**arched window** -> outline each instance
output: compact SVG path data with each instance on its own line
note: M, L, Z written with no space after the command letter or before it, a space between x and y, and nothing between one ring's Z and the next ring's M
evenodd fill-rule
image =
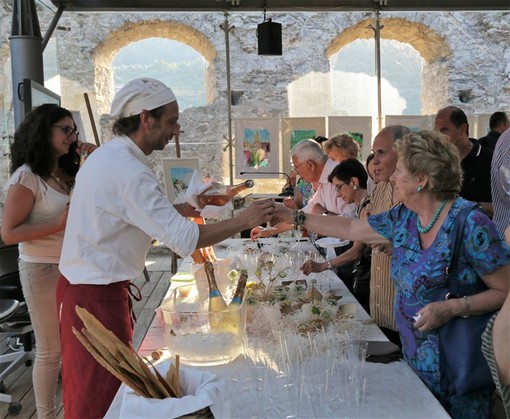
M377 82L375 74L375 41L371 39L358 39L348 44L331 57L331 70L332 110L337 115L377 115ZM381 39L381 83L382 113L388 115L420 115L422 110L421 92L422 88L421 75L425 61L415 49L408 44L392 40Z
M180 42L164 38L148 38L130 44L121 49L115 57L113 63L115 88L116 92L126 83L135 78L144 76L158 79L171 87L178 100L181 110L192 107L206 106L206 76L207 62L201 54L191 47Z

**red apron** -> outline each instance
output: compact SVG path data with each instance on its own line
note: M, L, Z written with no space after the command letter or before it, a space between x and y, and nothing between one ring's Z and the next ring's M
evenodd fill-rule
M76 305L85 308L99 320L106 328L110 330L125 344L131 345L134 325L131 312L132 305L129 291L130 281L124 281L108 285L73 285L61 274L57 286L57 306L59 310L61 347L62 351L62 381L64 410L65 418L102 418L109 408L120 385L120 381L98 363L83 346L73 333L72 328L79 330L83 329L83 323L74 310Z

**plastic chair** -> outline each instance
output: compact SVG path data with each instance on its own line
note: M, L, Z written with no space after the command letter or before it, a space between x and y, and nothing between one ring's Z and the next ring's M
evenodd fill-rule
M4 382L7 376L17 369L23 363L27 366L31 366L33 357L32 348L32 328L29 315L28 310L24 301L19 275L18 260L18 249L17 245L0 247L0 332L5 332L9 336L17 336L22 346L22 350L12 352L0 355L0 364L9 363L0 374L0 402L4 402L9 403L8 412L13 415L17 415L22 408L21 403L12 400L12 396L6 393L6 388Z

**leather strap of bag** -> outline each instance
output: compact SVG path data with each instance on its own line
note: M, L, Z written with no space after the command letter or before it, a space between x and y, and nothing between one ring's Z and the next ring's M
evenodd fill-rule
M449 285L450 293L456 296L458 291L458 281L455 280L456 276L454 274L457 267L457 263L460 246L461 246L465 222L468 215L474 208L478 207L478 204L470 204L461 210L459 212L455 220L454 225L450 234L451 243L453 243L452 252L452 257L449 265L446 269L446 281Z

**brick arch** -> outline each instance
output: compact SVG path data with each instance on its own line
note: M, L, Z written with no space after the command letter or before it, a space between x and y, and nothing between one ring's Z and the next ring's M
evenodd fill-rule
M422 70L422 114L434 113L441 105L447 101L448 93L448 68L446 64L452 55L452 51L444 39L426 25L400 18L383 18L380 22L383 27L381 31L381 38L406 43L414 47L424 60L425 64ZM371 28L374 19L366 19L348 28L332 41L325 51L328 58L335 54L345 46L357 39L373 39L375 33Z
M101 45L96 48L93 55L94 59L94 82L96 87L98 107L101 113L109 113L108 108L114 94L112 62L115 56L121 49L130 44L149 38L157 37L171 39L188 45L205 57L209 64L206 75L206 98L208 102L212 101L215 95L215 91L211 85L212 75L214 71L212 64L217 56L215 48L203 34L192 27L176 21L167 21L152 20L125 24L109 34Z

